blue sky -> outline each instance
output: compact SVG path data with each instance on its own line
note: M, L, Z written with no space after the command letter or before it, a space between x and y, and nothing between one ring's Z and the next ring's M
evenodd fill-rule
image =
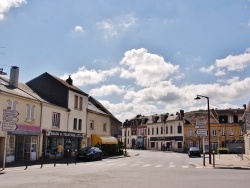
M124 1L114 0L52 0L33 1L29 0L0 0L0 67L9 73L9 67L14 65L20 67L19 80L24 83L46 72L64 79L71 75L74 84L98 100L121 121L132 118L137 114L147 115L167 113L174 113L182 109L188 111L208 108L206 99L197 101L193 99L198 94L210 97L210 107L222 109L227 108L241 108L250 101L250 76L249 72L250 60L250 0L222 0L218 1L182 0L169 1L163 0L154 1L150 0L128 0Z

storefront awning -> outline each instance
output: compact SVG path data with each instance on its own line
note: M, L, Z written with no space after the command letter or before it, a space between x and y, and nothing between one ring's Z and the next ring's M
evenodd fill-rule
M118 140L114 137L110 136L101 136L96 134L92 134L91 137L91 145L94 146L98 145L99 144L118 144Z

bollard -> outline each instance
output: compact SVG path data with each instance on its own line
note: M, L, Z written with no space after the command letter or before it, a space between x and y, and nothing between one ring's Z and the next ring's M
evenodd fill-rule
M43 156L40 157L41 167L40 168L44 167L43 166Z
M56 165L56 159L57 153L55 153L54 160L54 168Z
M77 148L75 151L75 165L77 162Z
M26 149L25 154L25 164L26 168L24 169L25 171L28 167L28 151Z
M213 149L213 167L215 167L215 151Z
M205 152L203 152L203 166L205 166Z
M69 149L67 149L67 166L69 163Z

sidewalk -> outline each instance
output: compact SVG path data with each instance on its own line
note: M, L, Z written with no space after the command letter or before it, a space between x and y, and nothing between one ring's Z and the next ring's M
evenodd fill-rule
M225 169L243 169L250 170L250 156L248 155L227 154L226 154L217 154L215 155L215 160L213 160L213 156L212 154L211 156L211 160L212 164L209 164L209 157L207 154L205 157L205 167L211 167ZM200 160L192 160L189 164L193 165L197 167L204 167L203 162L203 157L202 157L198 159ZM215 165L213 165L213 161L215 161Z

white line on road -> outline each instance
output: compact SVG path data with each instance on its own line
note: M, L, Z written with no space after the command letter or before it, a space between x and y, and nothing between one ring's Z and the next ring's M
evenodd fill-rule
M143 165L143 167L147 167L152 165L150 164L147 164Z
M154 167L158 167L157 168L162 166L163 165L158 165Z

